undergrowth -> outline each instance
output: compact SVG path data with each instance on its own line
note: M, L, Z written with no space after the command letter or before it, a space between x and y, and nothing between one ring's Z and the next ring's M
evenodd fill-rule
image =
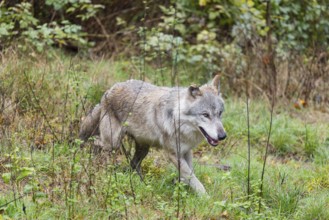
M265 100L253 99L250 104L250 127L252 151L251 172L251 194L247 197L247 139L246 110L244 101L234 97L226 97L226 108L223 119L229 137L217 148L210 147L204 142L194 150L196 174L205 185L209 197L199 197L183 184L177 182L177 172L161 152L152 151L142 164L143 180L129 168L128 161L122 152L95 153L90 144L80 148L81 141L77 139L79 123L94 104L98 103L104 91L116 82L132 78L140 78L140 69L136 63L124 60L110 61L103 60L91 61L54 52L52 56L20 59L15 53L3 55L0 79L1 104L0 119L1 123L0 134L0 216L5 219L77 219L81 218L88 219L122 218L131 219L170 219L175 218L206 219L329 219L329 147L328 124L323 113L315 122L304 116L315 114L311 107L300 110L284 105L278 105L273 121L273 131L270 143L270 154L264 181L264 192L259 211L259 188L261 171L269 123L269 110ZM159 85L170 85L170 80L161 80L152 66L147 66L146 79ZM185 66L181 71L182 78L181 85L205 82L192 82L195 78ZM128 153L134 149L126 142ZM222 164L231 169L224 172ZM164 70L164 74L170 74L169 70Z

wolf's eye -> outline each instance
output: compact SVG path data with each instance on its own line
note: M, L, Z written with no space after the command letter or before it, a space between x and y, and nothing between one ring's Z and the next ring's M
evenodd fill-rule
M219 115L220 118L221 116L223 111L220 111L218 115Z
M201 114L206 118L210 118L210 117L209 113L205 113L207 112Z

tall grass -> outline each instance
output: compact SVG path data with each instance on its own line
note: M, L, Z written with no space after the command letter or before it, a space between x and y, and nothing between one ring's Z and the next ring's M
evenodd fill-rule
M249 201L247 197L247 152L245 147L247 142L247 132L245 103L236 97L226 97L226 109L223 119L229 137L217 148L212 148L204 142L195 151L195 172L208 191L209 197L199 197L183 184L175 184L176 171L160 152L152 151L143 163L144 183L140 179L138 174L130 171L128 162L122 153L94 153L91 144L81 148L77 135L80 121L94 104L98 103L103 92L116 82L138 76L139 72L134 63L123 60L113 61L98 60L94 61L69 56L56 52L50 57L21 58L13 53L8 53L3 60L0 78L1 84L1 104L0 153L0 206L1 214L4 218L23 219L45 219L88 218L92 219L113 218L124 218L128 219L145 218L152 219L177 217L177 207L173 199L180 202L179 218L199 219L210 218L222 218L237 219L246 218L301 219L325 219L329 217L327 209L329 189L328 170L329 147L328 124L318 119L317 123L307 123L302 114L315 114L311 109L300 110L278 107L278 112L273 117L273 129L266 172L264 176L263 213L257 214L257 206L259 183L269 120L269 112L266 104L263 100L250 99L250 135L251 139L250 190ZM152 66L146 66L146 79L152 82L169 85L170 81L159 81ZM181 85L189 85L189 75L183 75ZM231 171L223 171L220 165L230 165ZM165 70L164 74L170 74L169 70Z

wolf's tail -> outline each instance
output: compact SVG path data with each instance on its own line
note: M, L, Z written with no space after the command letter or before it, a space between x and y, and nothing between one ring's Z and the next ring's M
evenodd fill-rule
M88 138L95 135L99 135L99 126L101 111L101 105L99 104L97 104L94 108L86 117L82 122L81 126L80 127L79 137L80 139L85 141L89 139Z

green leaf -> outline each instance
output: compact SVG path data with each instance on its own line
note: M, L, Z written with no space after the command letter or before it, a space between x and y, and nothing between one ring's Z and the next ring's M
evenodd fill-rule
M6 28L7 27L3 27L1 23L0 30L0 36L8 36L9 34L9 33Z
M32 191L33 187L32 185L28 184L27 183L24 187L24 193L30 193Z
M24 167L23 167L20 172L17 178L18 181L23 179L24 178L29 176L33 174L34 172L34 168Z
M48 195L42 192L37 192L34 194L35 198L46 198L47 196Z
M11 177L12 176L11 173L4 173L3 175L2 173L2 178L5 183L8 184L10 183Z
M221 14L217 11L211 11L209 14L209 19L212 20L213 20L219 16Z

